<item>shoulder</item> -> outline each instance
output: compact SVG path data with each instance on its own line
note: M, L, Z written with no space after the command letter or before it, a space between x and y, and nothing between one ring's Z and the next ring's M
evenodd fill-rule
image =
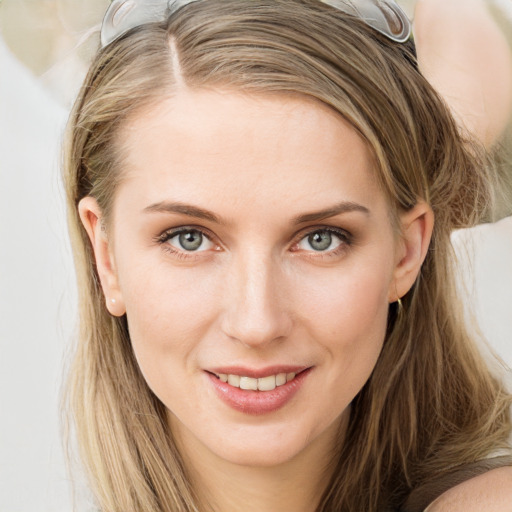
M451 488L436 499L424 512L457 512L463 510L466 512L512 512L512 466L508 466L495 469L476 477L470 479Z

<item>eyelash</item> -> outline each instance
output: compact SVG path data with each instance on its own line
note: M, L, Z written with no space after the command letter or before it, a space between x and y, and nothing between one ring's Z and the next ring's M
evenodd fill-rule
M339 246L329 251L318 251L310 250L305 256L311 259L322 259L339 257L347 251L353 243L353 238L352 234L345 230L330 226L318 226L301 233L298 235L293 243L292 247L296 246L303 240L316 233L328 233L337 237L340 241Z
M344 253L353 243L353 237L348 231L330 226L319 226L299 234L292 243L292 247L296 246L303 240L316 233L328 233L337 237L341 243L335 249L328 251L318 251L316 252L312 249L307 256L312 259L337 257ZM155 238L155 242L161 245L163 249L179 259L186 260L197 259L197 251L183 251L175 248L167 242L173 238L182 234L196 231L213 243L213 235L203 228L192 226L183 226L183 227L172 229L164 232ZM292 252L300 252L297 250L292 250Z
M186 260L197 258L197 251L182 251L175 248L167 242L181 234L193 232L193 231L198 232L212 243L213 236L203 228L192 226L185 226L169 230L156 237L155 241L162 246L164 250L179 259ZM198 252L204 252L203 250Z

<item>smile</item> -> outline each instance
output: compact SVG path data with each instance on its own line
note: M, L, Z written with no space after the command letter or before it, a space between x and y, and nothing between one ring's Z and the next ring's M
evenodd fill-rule
M314 367L284 366L280 366L259 370L253 370L246 368L236 367L212 369L205 372L209 381L217 395L225 404L234 409L245 414L259 415L274 412L285 406L297 394L312 371Z
M264 391L272 391L277 387L282 386L288 382L292 381L296 377L296 373L291 372L289 373L280 373L260 378L255 378L233 374L215 374L218 379L222 382L227 383L232 387L239 388L243 390Z

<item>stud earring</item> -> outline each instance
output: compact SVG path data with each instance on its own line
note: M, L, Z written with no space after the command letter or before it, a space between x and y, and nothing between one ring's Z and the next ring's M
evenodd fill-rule
M125 310L122 298L120 300L113 298L106 297L105 299L106 309L109 314L115 317L120 317L125 314Z

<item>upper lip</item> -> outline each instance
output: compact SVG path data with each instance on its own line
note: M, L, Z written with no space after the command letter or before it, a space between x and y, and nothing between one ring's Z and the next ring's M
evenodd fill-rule
M205 371L219 375L219 374L245 376L252 378L262 378L283 373L293 373L297 374L309 368L308 366L288 365L274 365L261 368L252 368L241 366L227 366L210 368Z

